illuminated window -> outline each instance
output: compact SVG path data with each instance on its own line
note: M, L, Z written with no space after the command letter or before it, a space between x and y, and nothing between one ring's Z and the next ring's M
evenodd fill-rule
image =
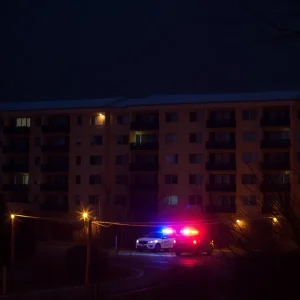
M174 195L172 196L165 196L164 199L164 203L165 205L169 205L173 206L174 205L178 205L178 196L174 196Z
M91 116L90 121L91 126L104 126L105 122L105 115L103 114L96 114L98 115Z
M14 184L28 185L29 183L29 175L27 174L18 174L20 175L16 175L14 178Z
M17 118L16 121L16 127L30 127L31 121L31 119L29 118Z

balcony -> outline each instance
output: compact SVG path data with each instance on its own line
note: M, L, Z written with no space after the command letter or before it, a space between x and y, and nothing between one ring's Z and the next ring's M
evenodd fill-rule
M218 162L207 162L206 165L206 170L230 170L235 171L236 169L236 162L234 161L230 162L222 162L224 163Z
M281 118L275 119L266 117L262 117L260 121L260 125L263 127L290 127L291 119L287 117L288 118Z
M149 190L158 189L158 183L156 182L137 182L132 184L132 188L138 190Z
M158 171L158 163L154 163L140 162L135 162L130 164L130 171Z
M2 172L17 172L15 173L21 172L25 172L25 173L29 172L29 164L6 164L8 165L3 165L2 168Z
M43 184L40 186L40 190L43 191L68 191L68 183L45 183L47 184Z
M137 121L131 122L130 126L130 130L135 131L144 131L159 130L159 120L155 120L157 121L151 121L153 122L147 121Z
M22 194L16 194L18 195L14 196L11 195L8 200L8 203L25 204L26 204L30 203L28 194L24 193L20 193Z
M59 164L57 163L53 164L49 163L47 164L43 164L41 167L41 171L44 172L69 172L69 165L67 164Z
M60 133L69 134L70 132L70 125L68 124L50 124L46 125L43 125L42 128L42 132L45 134Z
M211 150L216 150L221 149L228 150L232 150L236 149L236 142L234 141L207 141L206 144L206 149Z
M49 145L42 145L41 149L43 153L44 152L69 152L69 144L59 145L51 144L47 144Z
M209 192L236 192L236 184L234 183L228 184L224 184L208 183L210 184L206 184L206 191Z
M2 186L2 190L5 191L21 192L28 191L29 187L28 184L3 184Z
M236 213L236 204L234 203L235 204L219 206L213 205L206 205L204 209L206 213Z
M148 150L158 150L159 148L159 143L157 142L147 142L143 143L130 143L130 149L134 151L138 151L143 150L141 151Z
M261 168L264 170L290 170L290 161L265 161L261 163Z
M40 205L39 209L41 210L39 211L60 212L67 212L68 210L68 200L66 199L62 200L64 201L58 200L54 198L52 201L46 201L41 204Z
M18 134L22 135L23 134L29 134L30 132L30 127L23 127L7 126L9 127L4 127L3 129L3 133L6 134Z
M290 140L291 139L287 139L269 140L265 139L260 141L260 148L263 149L276 149L289 148L291 143Z
M4 146L3 149L3 153L9 154L10 153L25 153L29 152L29 145L21 145L13 144L15 145Z
M214 120L210 119L206 121L206 127L209 128L235 128L236 126L236 121L235 119L231 119L227 120L226 119L222 120Z
M283 183L281 184L273 182L262 182L260 185L260 191L264 193L281 193L290 191L290 183Z

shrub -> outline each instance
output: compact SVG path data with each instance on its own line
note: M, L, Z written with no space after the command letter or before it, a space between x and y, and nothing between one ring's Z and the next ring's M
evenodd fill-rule
M74 283L79 284L83 284L85 276L86 268L86 256L87 250L86 245L79 245L71 247L67 252L66 255L66 267L67 273L70 279ZM109 257L108 253L102 250L95 246L92 246L91 251L90 276L90 281L93 282L100 279L106 275L108 271L109 263Z

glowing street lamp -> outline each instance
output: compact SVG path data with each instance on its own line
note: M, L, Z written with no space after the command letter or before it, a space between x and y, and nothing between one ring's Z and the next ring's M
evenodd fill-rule
M278 221L276 217L273 217L273 222L275 223L279 222Z
M239 224L240 224L241 221L240 220L236 220L236 223Z
M88 212L84 212L86 211L82 212L82 217L85 222L88 217Z

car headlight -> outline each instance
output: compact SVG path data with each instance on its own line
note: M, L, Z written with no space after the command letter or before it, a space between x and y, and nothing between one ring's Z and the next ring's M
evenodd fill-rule
M153 241L148 241L148 243L152 244L153 243L155 242Z
M139 243L139 240L136 240L136 243Z

